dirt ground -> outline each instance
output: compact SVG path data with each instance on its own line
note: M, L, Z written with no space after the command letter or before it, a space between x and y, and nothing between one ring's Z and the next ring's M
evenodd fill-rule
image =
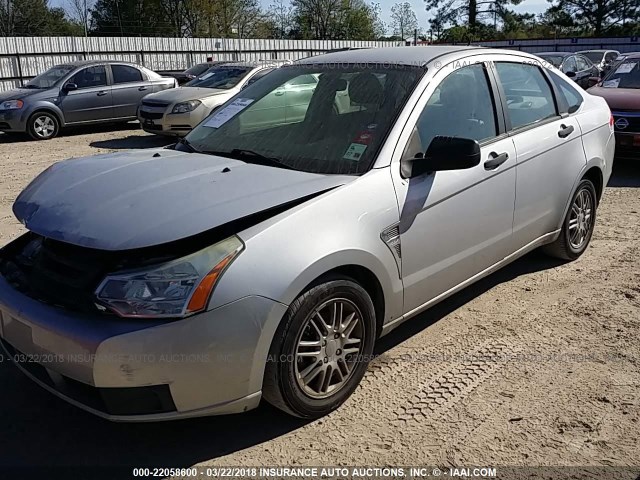
M588 251L577 262L562 264L535 252L406 323L381 341L363 384L343 407L326 418L310 423L292 419L267 405L247 414L150 425L112 424L78 410L39 389L7 362L0 363L0 465L164 465L177 467L195 465L427 465L450 466L548 465L585 466L589 465L640 466L640 162L619 162L600 206L595 234ZM35 175L54 162L67 158L129 148L146 148L170 143L142 133L134 124L115 131L93 129L75 132L48 142L13 141L0 135L0 245L23 232L10 210L16 195Z

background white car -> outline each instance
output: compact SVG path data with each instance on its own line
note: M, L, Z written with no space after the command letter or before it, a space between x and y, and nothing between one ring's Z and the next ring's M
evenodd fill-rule
M187 134L216 108L245 88L284 63L269 63L237 62L221 64L214 66L200 76L181 87L176 89L170 94L151 94L144 97L138 110L138 118L144 130L150 133L183 136ZM284 97L279 103L284 104Z

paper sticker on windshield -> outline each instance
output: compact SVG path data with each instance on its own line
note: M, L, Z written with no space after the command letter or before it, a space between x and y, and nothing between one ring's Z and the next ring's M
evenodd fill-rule
M608 88L617 88L620 82L620 78L615 78L617 79L608 80L603 82L603 87Z
M624 74L629 73L636 67L637 63L624 63L618 67L615 73L618 74Z
M218 128L228 121L247 107L254 101L254 99L242 98L238 98L223 108L219 110L208 120L204 124L204 126L212 128Z
M367 147L367 145L360 144L356 143L352 143L344 154L343 158L348 160L357 161L361 158L363 154Z
M208 78L209 78L215 74L214 72L209 72L211 73L207 73L199 77L196 78L199 80L204 80Z

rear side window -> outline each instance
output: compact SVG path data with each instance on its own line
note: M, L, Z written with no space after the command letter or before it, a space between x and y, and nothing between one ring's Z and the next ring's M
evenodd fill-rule
M565 99L568 107L568 111L575 111L582 104L583 100L582 96L578 92L572 85L563 79L555 73L551 71L550 73L553 82L561 92Z
M614 62L618 55L618 53L614 52L608 52L605 56L605 62L608 63Z
M507 100L507 108L511 123L511 128L515 129L534 124L549 118L557 116L557 112L552 89L538 66L529 64L498 62L495 67Z
M130 83L143 81L142 75L140 71L136 68L125 65L111 65L113 77L114 84Z
M562 68L563 73L572 72L576 72L577 70L577 65L576 60L574 56L568 56L563 63Z
M586 70L590 68L590 66L587 60L582 57L576 55L577 71L582 71Z
M269 73L275 69L271 68L268 68L262 70L258 72L252 77L248 80L247 85L247 86L252 84L262 78Z

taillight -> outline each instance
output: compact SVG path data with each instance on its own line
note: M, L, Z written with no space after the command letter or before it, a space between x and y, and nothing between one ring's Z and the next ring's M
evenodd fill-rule
M611 129L613 129L614 125L614 117L612 113L610 116L610 119L609 124Z

